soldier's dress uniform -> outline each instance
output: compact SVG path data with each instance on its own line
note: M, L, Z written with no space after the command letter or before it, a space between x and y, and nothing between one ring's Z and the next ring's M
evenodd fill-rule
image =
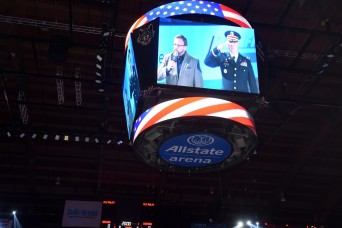
M239 53L236 61L229 53L219 51L216 47L208 53L205 59L205 64L210 67L214 68L219 66L221 70L222 78L222 89L225 90L235 91L239 92L258 93L258 88L256 80L250 59L244 56ZM236 32L232 32L239 37L241 37Z

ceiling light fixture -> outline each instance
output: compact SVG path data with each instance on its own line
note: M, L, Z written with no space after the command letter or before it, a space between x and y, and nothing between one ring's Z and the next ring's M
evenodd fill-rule
M25 103L25 95L24 91L19 91L18 96L19 108L20 112L20 116L23 124L27 124L28 120L28 114L27 107Z
M285 202L286 200L285 196L283 192L280 192L280 200L281 202Z
M55 184L58 186L59 184L60 186L60 177L57 177L56 180Z
M100 86L97 91L101 93L105 92L104 91L104 88L101 86Z
M96 58L97 58L98 61L102 61L102 59L103 59L101 55L98 54Z
M104 37L108 37L110 34L110 32L108 30L107 32L103 32L102 36Z
M326 69L322 68L318 70L317 70L316 74L319 75L325 72L325 70Z

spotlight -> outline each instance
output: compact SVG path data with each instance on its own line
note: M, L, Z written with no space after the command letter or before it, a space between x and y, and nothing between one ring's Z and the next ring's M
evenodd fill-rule
M34 139L38 136L37 135L35 132L32 136L32 139Z
M47 136L49 135L45 134L43 135L43 139L47 140L46 139L49 137Z
M85 137L85 142L89 142L89 137Z
M60 185L60 177L57 177L56 180L55 184L58 185Z
M16 211L15 210L11 212L13 213L11 214L16 215Z
M18 136L21 138L23 138L25 135L25 133L22 133Z
M96 57L98 61L102 61L103 58L98 54L97 57Z
M57 142L60 138L61 137L57 134L55 137L55 139Z
M97 63L96 66L96 68L101 69L102 69L102 66L101 65Z
M325 70L326 69L322 68L320 69L315 73L319 75L325 72Z
M238 228L243 227L243 222L239 221L237 225Z
M99 142L98 138L93 139L95 140L95 143L99 143Z
M104 91L103 87L100 87L98 90L98 92L103 93Z
M123 143L122 140L119 140L117 143L117 145L121 145Z
M110 32L105 32L101 35L104 37L106 37L110 35Z
M11 134L8 130L7 135L9 137L11 137Z
M75 75L74 75L76 79L79 79L80 77L80 69L81 68L77 67L75 69Z
M280 192L280 200L281 202L285 202L286 200L285 196L283 192Z
M102 80L102 75L98 72L96 72L96 77L95 82L98 84L102 83L103 79Z
M110 144L112 140L110 138L107 142L107 144Z
M251 221L247 221L246 224L250 226L251 225Z
M214 193L214 188L212 187L210 187L209 190L210 195L213 195Z
M78 142L79 140L79 136L75 136L75 141Z
M69 136L67 135L64 136L64 141L69 141Z

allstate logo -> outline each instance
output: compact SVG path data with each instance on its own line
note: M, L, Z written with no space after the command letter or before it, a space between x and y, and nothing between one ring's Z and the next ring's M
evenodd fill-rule
M213 137L206 135L194 135L190 137L187 140L188 143L195 146L206 146L211 144L215 141Z

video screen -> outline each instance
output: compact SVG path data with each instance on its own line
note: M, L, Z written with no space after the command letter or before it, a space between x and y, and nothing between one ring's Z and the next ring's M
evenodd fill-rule
M159 28L157 84L164 85L171 85L230 91L256 94L260 94L256 49L255 44L255 34L253 29L239 27L226 25L204 23L184 20L169 18L160 18Z
M140 89L139 85L138 74L134 52L131 37L126 50L126 63L124 73L124 78L122 91L123 93L123 99L125 111L128 134L129 139L130 139L132 131L133 124L137 109L137 105L140 95Z

